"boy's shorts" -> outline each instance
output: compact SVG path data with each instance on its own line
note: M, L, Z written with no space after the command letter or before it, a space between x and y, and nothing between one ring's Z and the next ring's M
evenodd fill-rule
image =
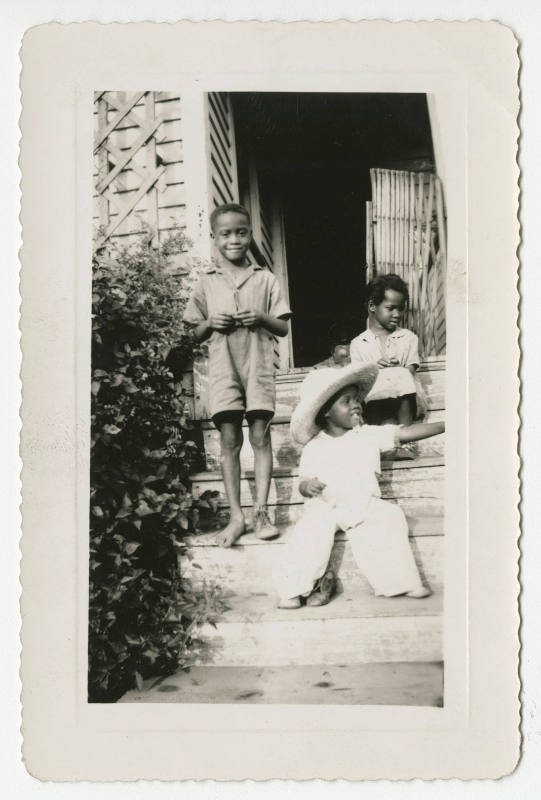
M241 425L244 417L245 417L250 427L255 419L262 419L268 422L273 418L275 412L268 410L256 410L247 411L241 410L227 410L219 412L212 417L212 420L218 431L223 423L231 423Z

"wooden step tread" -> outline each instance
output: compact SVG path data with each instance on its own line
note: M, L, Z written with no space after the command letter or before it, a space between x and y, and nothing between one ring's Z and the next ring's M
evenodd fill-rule
M303 620L359 620L363 619L435 616L442 614L443 602L443 592L441 586L433 586L433 595L422 599L414 599L406 596L390 597L375 596L364 578L360 576L354 581L340 582L339 591L327 605L318 607L304 606L298 609L286 610L277 608L277 595L273 592L256 591L246 592L241 589L226 600L229 609L220 620L222 624L242 622L297 622Z
M386 461L382 460L381 467L383 471L398 470L402 470L407 469L411 470L442 466L446 463L443 455L439 455L429 456L409 460ZM216 470L209 470L192 474L190 477L191 482L216 481L220 481L222 477L220 471ZM273 469L273 478L298 477L298 468L294 467L278 467ZM241 470L241 478L250 479L254 478L254 470Z
M274 609L278 599L276 591L276 577L282 565L285 550L276 543L260 543L259 545L224 548L213 546L196 546L192 548L189 557L183 556L180 562L181 574L189 576L194 583L203 581L217 584L229 595L232 608L253 610L258 619L262 613ZM335 537L330 559L339 581L337 596L328 607L321 607L323 616L380 613L393 613L394 603L401 614L419 609L425 614L425 606L430 613L441 606L441 588L444 578L444 538L440 535L413 537L409 541L423 582L435 591L435 598L412 603L410 598L375 598L355 559L350 543L342 534ZM309 607L296 612L307 618L318 616L320 610Z
M295 442L291 436L289 421L277 421L271 423L271 443L274 465L278 468L297 468L301 457L302 446ZM203 438L207 470L216 470L220 468L221 450L220 432L215 428L204 424L203 429ZM443 457L445 450L445 434L440 434L417 442L416 447L418 454L417 461L427 457ZM249 440L248 429L244 427L244 435L240 455L241 469L249 471L254 469L254 453ZM445 416L445 411L430 411L427 417L427 422L433 422L442 421ZM382 462L403 463L391 458L391 454L383 453Z
M179 672L158 682L154 678L146 681L144 690L131 690L120 699L119 703L161 703L294 704L424 706L441 707L443 703L443 666L441 662L396 662L388 663L318 665L223 667L209 666L193 667L187 672Z
M413 463L408 461L408 466L403 466L406 462L399 462L400 466L396 468L383 469L379 481L381 494L384 499L397 500L407 514L415 516L427 514L429 507L439 514L443 506L443 500L445 471L442 457L415 460L415 466L409 466ZM304 499L299 493L298 480L298 468L274 469L271 481L268 502L269 507L283 510L296 505L301 512ZM217 492L218 504L221 509L228 507L221 473L217 471L205 471L191 477L193 497L198 497L207 491ZM245 471L241 474L240 493L241 505L248 510L253 507L255 495L255 481L253 472ZM294 518L281 516L276 519L276 524L296 521L298 514ZM216 525L223 524L221 519Z
M381 486L384 499L398 503L408 519L414 521L415 529L415 536L430 535L442 535L444 528L443 505L443 485L437 486L438 481L432 482L420 481L416 486L415 494L406 487ZM296 523L302 515L304 508L304 502L299 493L290 488L285 491L274 491L272 483L268 506L269 514L272 522L279 527L288 527ZM229 509L222 492L223 486L203 483L194 485L193 489L195 497L210 489L220 489L218 500L219 506L217 513L208 512L201 517L199 523L202 533L214 532L226 526L229 519ZM249 531L253 528L253 499L245 491L241 491L241 502ZM428 527L430 518L434 520L436 528ZM428 520L426 527L422 520ZM241 488L247 482L243 481Z
M218 622L215 628L210 625L204 626L198 636L201 646L195 665L200 666L220 665L227 666L276 666L300 664L349 664L408 661L442 661L442 618L440 613L420 614L421 606L417 606L415 612L409 615L393 616L319 619L302 619L294 612L283 618L260 621Z
M271 427L285 425L289 426L291 421L291 415L275 415L271 420ZM437 409L432 411L428 411L425 421L438 421L444 419L445 417L444 409ZM210 429L216 432L217 430L212 420L208 419L200 420L202 429L206 430ZM248 428L248 423L245 417L242 422L243 428Z
M406 514L410 537L427 536L442 536L444 531L444 514L429 514L415 517ZM248 546L267 547L279 546L284 544L294 524L276 526L281 534L276 538L271 540L260 540L250 529L236 541L232 548L234 550ZM188 540L190 546L195 548L206 547L218 547L215 538L222 528L217 527L215 530L211 530L192 535ZM347 532L338 531L335 536L335 541L342 541L347 540Z

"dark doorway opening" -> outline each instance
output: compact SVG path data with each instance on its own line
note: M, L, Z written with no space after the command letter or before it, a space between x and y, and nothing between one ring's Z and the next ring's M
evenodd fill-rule
M310 366L329 357L333 344L350 340L364 328L366 320L365 296L366 280L366 217L365 202L371 198L370 167L429 171L435 168L427 101L425 94L279 93L235 93L233 97L240 172L247 157L255 159L261 185L283 213L286 246L289 294L293 313L292 323L293 359L295 367Z

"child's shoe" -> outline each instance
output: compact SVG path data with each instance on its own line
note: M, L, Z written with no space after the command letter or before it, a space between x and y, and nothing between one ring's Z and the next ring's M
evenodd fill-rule
M259 539L266 540L273 539L279 536L279 531L271 522L267 511L265 508L255 509L254 520L254 533Z
M292 598L282 598L278 604L278 608L283 609L296 609L301 607L301 600L300 595Z
M329 603L335 591L336 585L336 577L333 569L328 569L318 583L319 584L306 601L306 606L321 606Z
M406 596L411 597L417 599L421 599L427 597L431 595L431 592L426 586L422 585L416 589L406 593Z
M405 443L395 448L391 451L389 451L390 460L413 460L417 458L419 454L419 450L415 443Z

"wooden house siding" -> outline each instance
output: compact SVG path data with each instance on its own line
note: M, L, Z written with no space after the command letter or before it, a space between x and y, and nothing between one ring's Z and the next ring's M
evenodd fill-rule
M127 244L134 242L149 227L158 239L174 228L185 229L186 198L183 155L181 94L173 92L138 92L102 91L96 93L94 105L95 134L94 149L95 166L94 175L94 211L93 220L96 231L96 245L112 239Z

